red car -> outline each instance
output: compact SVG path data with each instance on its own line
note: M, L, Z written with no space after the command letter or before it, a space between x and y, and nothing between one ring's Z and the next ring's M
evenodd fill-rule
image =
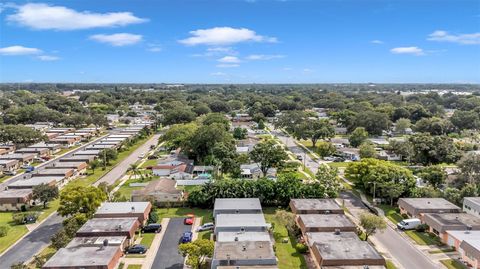
M184 224L187 225L193 225L195 218L196 217L192 214L188 214L184 220Z

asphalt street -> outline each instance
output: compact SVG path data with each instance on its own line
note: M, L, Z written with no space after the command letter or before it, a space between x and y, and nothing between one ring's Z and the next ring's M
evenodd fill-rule
M160 137L160 134L156 134L150 138L147 142L142 145L133 152L126 158L121 162L114 167L109 173L105 175L92 185L97 186L101 183L105 182L111 185L121 178L127 171L130 165L136 162L142 154L146 153L150 150L150 146L152 145L156 146Z
M377 233L373 236L390 254L392 256L398 261L403 268L408 269L412 268L431 269L443 268L439 265L436 265L426 256L419 250L404 238L396 231L387 225L387 228L382 232ZM352 215L358 219L361 214L368 210L362 203L361 199L349 192L344 192L339 195L344 201L346 207Z
M26 261L30 259L35 255L41 250L50 244L50 238L60 229L62 224L63 218L55 213L45 220L41 225L26 236L22 239L15 245L3 254L0 258L0 269L9 269L11 266L13 264Z
M180 238L183 232L187 231L191 231L192 225L184 225L183 222L184 218L171 218L166 229L164 236L158 250L151 269L184 269L184 257L179 254L178 249Z

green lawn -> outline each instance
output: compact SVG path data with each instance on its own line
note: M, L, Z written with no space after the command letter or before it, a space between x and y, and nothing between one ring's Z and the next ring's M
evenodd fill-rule
M307 268L306 262L302 254L298 253L295 247L295 238L289 237L286 228L279 223L275 216L275 208L264 208L264 214L267 222L274 223L274 235L275 241L276 255L279 261L278 266L280 269L301 268ZM284 243L282 242L284 238L289 238L289 243Z
M397 269L397 268L390 260L386 260L386 268L389 269Z
M448 247L446 248L439 249L437 250L433 250L429 251L430 254L434 254L445 253L455 252L456 251L454 247Z
M456 260L451 259L448 259L444 260L439 261L449 269L466 269L466 268L463 264Z
M10 227L10 228L6 236L2 237L0 237L0 254L4 251L11 245L24 235L28 231L25 225L16 225L13 223L12 216L13 212L0 212L0 225L6 225Z
M158 159L148 159L150 160L146 160L141 166L141 168L145 168L150 166L154 166L157 165L158 161Z
M134 264L136 265L131 264L129 265L128 265L127 269L141 269L142 267L142 265Z
M327 164L329 165L329 166L337 168L347 167L350 162L332 162Z
M191 208L160 208L156 210L158 214L160 219L163 218L184 217L188 214L193 214L198 217L202 217L202 224L204 223L213 222L213 216L212 211L211 209Z
M393 207L389 205L383 204L378 204L380 205L376 205L384 211L385 215L392 223L396 224L404 219L403 218L397 211L398 209L397 207Z
M151 248L150 247L153 241L156 234L157 233L146 233L142 234L142 239L140 244L141 244L147 247L147 248Z
M188 193L194 190L195 189L201 187L199 186L177 186L177 189L181 189L186 192Z
M425 232L418 232L413 230L405 231L405 233L413 239L417 244L422 245L442 245L439 238L433 234Z

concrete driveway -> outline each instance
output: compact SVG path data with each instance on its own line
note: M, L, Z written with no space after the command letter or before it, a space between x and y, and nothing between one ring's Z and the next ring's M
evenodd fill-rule
M184 257L179 254L178 249L179 241L181 236L183 232L187 231L191 231L192 227L191 225L184 225L183 222L184 218L171 218L166 229L161 243L151 268L160 269L184 269Z

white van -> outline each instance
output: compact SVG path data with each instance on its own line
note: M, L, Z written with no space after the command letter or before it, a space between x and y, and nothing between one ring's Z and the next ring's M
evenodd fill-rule
M418 219L405 219L398 223L397 222L397 227L401 230L410 230L414 229L421 224L421 221Z

